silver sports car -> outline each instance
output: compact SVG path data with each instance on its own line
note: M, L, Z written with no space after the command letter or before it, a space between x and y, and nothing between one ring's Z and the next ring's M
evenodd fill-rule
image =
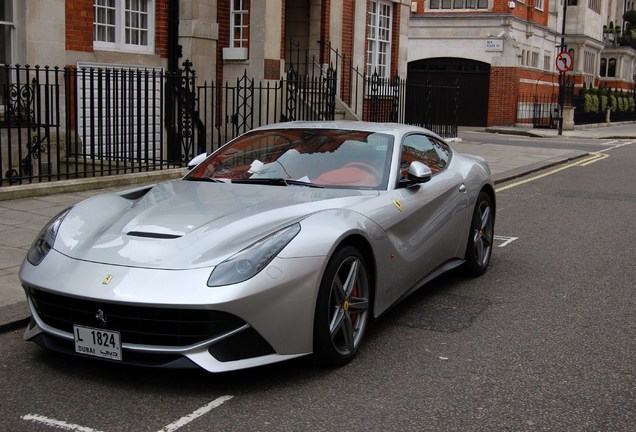
M356 356L371 320L438 275L460 266L470 275L484 274L491 258L495 216L495 194L489 168L483 159L458 153L432 131L405 125L339 121L335 122L294 122L261 127L240 136L205 158L181 179L88 199L59 214L40 232L21 268L20 275L33 316L24 338L51 349L87 357L140 365L174 367L198 366L208 371L220 372L262 365L311 354L322 364L343 365Z

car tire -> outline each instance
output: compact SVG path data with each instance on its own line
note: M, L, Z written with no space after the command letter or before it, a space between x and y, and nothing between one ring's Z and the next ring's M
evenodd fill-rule
M356 248L349 246L345 246L334 253L327 266L321 282L317 299L314 321L314 355L318 364L330 366L339 366L350 362L355 356L363 340L370 318L369 314L371 301L371 293L368 273L364 258Z
M490 262L492 251L494 232L494 211L490 197L487 193L482 191L479 195L475 206L470 227L465 259L464 269L467 274L471 276L479 276L485 273Z

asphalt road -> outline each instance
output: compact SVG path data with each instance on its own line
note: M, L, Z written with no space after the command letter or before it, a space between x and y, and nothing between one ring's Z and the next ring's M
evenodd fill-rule
M609 156L556 168L499 187L496 232L499 236L490 271L477 280L451 275L440 278L375 322L356 361L339 369L317 369L308 358L268 367L214 376L200 371L175 371L132 368L52 354L21 340L21 331L0 334L0 431L51 431L61 428L78 431L310 430L315 431L353 430L450 431L631 431L636 421L636 296L634 289L636 189L632 178L636 161L636 144L615 148L596 142Z

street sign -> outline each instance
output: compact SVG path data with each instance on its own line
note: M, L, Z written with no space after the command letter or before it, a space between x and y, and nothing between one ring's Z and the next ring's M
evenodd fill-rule
M557 53L556 62L556 66L559 72L564 72L568 71L572 69L573 61L572 57L568 51L564 51Z

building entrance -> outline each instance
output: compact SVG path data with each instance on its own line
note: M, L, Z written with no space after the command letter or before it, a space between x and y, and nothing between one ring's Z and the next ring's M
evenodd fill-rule
M490 69L490 64L468 59L454 58L433 58L410 62L408 66L408 81L423 82L430 80L433 85L444 83L454 83L457 79L460 85L458 111L458 124L462 126L487 126Z

